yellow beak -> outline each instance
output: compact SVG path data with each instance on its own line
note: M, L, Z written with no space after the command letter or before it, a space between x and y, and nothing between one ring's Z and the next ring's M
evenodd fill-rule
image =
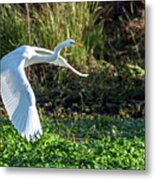
M74 42L72 43L76 46L82 47L82 44L79 42Z

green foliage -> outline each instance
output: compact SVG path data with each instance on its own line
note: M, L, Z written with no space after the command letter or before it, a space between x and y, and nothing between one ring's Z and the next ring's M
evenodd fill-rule
M144 116L144 14L143 16L144 8L142 2L75 2L71 3L51 3L29 4L0 4L0 15L1 19L0 24L0 57L1 57L20 45L26 44L53 49L56 44L68 38L72 38L83 43L83 48L66 48L62 51L62 55L76 68L82 72L86 72L90 74L87 79L76 77L73 73L66 69L61 68L48 65L40 65L29 67L26 71L29 80L36 94L38 102L38 106L46 106L45 110L53 112L57 107L78 112L92 112L118 114L125 118L135 118Z
M144 65L144 4L141 0L131 2L87 2L27 4L0 4L0 57L6 54L20 45L26 44L53 49L56 44L68 38L72 38L83 43L83 48L66 48L62 51L62 55L75 67L83 72L87 72L90 74L88 78L82 78L78 77L66 69L61 68L48 65L33 66L26 69L27 76L33 88L36 95L37 103L44 133L39 141L32 143L28 142L20 137L9 121L2 114L6 115L4 109L0 106L0 166L44 167L63 168L84 168L107 169L134 169L141 170L145 169L144 121L144 78L145 74Z
M75 114L71 114L66 116L60 116L54 119L54 115L46 117L42 117L41 123L42 123L44 133L41 138L35 142L28 142L20 136L12 126L8 120L1 118L0 123L1 128L0 137L0 166L25 167L41 167L64 168L84 168L107 169L132 169L143 170L145 167L145 157L144 134L144 119L138 119L125 121L115 117L97 115Z
M144 74L145 74L144 70L139 66L138 65L134 65L128 64L127 67L128 65L130 76L133 78L138 78L136 77L143 78L144 78Z

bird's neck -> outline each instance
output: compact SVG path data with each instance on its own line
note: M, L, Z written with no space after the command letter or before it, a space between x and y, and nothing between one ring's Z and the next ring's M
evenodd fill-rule
M54 54L53 55L57 58L59 55L63 47L64 49L65 46L63 42L59 44L55 47L54 52Z

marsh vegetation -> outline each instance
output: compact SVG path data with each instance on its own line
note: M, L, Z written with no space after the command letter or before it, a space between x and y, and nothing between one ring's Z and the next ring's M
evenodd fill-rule
M44 47L53 50L57 43L69 38L75 39L83 44L83 48L66 48L62 51L62 55L75 67L81 71L90 74L88 78L82 78L78 77L68 70L50 65L35 65L26 69L26 73L36 95L38 109L44 133L40 140L33 143L28 142L19 135L8 120L7 114L1 101L0 102L0 166L46 167L61 168L85 168L108 169L145 169L145 144L144 107L145 103L144 98L144 80L145 76L144 47L144 1L133 1L131 2L87 2L28 4L0 4L0 58L12 50L24 44L28 44L34 46Z

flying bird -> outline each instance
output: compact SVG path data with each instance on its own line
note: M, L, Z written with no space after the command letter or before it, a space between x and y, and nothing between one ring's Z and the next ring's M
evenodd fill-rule
M78 75L86 78L89 74L83 74L78 71L69 64L66 59L60 56L60 52L64 47L75 46L80 46L80 43L75 41L71 39L67 39L57 45L53 51L43 48L28 46L30 45L23 45L12 51L3 57L0 61L0 81L1 87L0 89L2 100L8 114L9 118L17 131L21 134L21 136L29 141L34 141L42 135L42 129L39 118L38 112L36 106L36 99L34 93L25 73L24 68L34 64L48 63L68 68Z

